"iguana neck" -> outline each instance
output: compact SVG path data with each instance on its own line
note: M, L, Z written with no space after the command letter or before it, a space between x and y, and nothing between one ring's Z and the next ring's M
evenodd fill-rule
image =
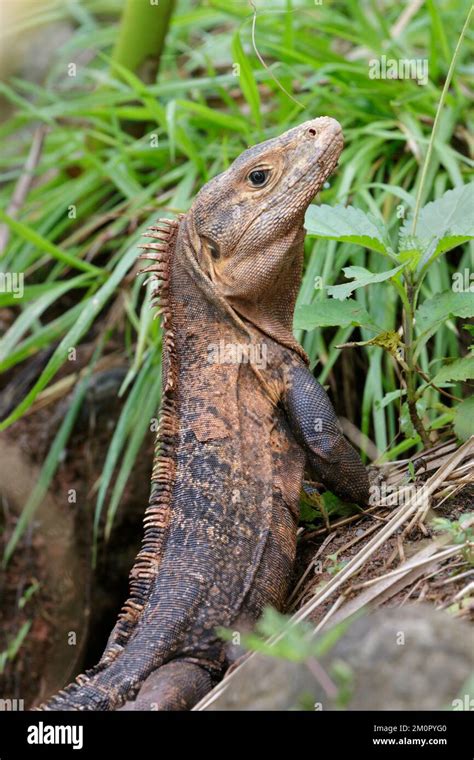
M256 251L254 262L239 261L238 253L233 253L233 260L239 268L238 284L232 277L232 267L229 267L229 276L225 280L217 275L210 259L206 257L201 240L195 231L192 217L189 213L181 219L177 240L176 255L181 256L188 262L190 275L205 297L228 318L232 319L239 330L248 337L254 331L249 331L249 324L281 345L297 353L308 364L308 356L294 337L292 328L294 309L301 282L304 250L303 246L305 233L303 226L288 231L286 235L275 241L275 247L285 251L285 256L268 256L266 251ZM260 266L265 273L265 279L255 278L255 270Z

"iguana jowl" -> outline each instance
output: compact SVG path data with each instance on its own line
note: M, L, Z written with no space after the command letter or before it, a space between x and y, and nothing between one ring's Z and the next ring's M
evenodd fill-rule
M299 498L305 463L313 478L346 500L364 505L368 499L368 477L359 457L343 437L329 399L307 368L307 357L292 335L292 317L302 271L305 210L336 166L344 141L337 121L322 116L245 151L228 170L210 181L198 194L190 210L177 221L160 221L150 229L145 257L154 261L146 270L157 278L164 331L162 408L149 507L146 512L143 544L130 575L130 594L99 663L44 705L42 709L113 710L135 695L147 677L153 673L153 709L188 709L220 678L228 665L226 645L216 635L217 626L236 627L243 619L255 621L265 606L283 607L295 554ZM240 360L231 360L237 346Z

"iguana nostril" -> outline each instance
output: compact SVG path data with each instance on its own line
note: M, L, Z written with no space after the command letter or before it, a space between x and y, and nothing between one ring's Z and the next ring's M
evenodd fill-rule
M308 132L311 136L316 136L317 133L315 129L314 128L310 128L309 127Z

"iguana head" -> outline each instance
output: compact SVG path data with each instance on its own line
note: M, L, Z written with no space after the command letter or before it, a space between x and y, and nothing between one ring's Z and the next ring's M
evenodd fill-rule
M304 232L303 225L306 208L335 168L343 146L341 126L332 118L322 117L308 121L274 138L250 148L242 153L226 171L212 179L199 193L186 217L186 224L194 252L201 269L238 313L281 342L294 346L291 330L293 309L301 278Z

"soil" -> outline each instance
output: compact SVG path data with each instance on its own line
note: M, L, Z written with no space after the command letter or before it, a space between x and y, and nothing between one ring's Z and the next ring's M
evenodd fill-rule
M356 521L323 535L305 540L306 534L314 532L309 528L300 533L298 553L294 574L293 585L300 584L298 592L291 601L288 609L295 612L323 585L331 578L335 570L355 556L375 533L366 534L376 523L375 516L362 515ZM404 525L382 545L363 566L357 577L340 588L349 600L357 593L361 584L394 570L400 562L406 560L439 537L439 533L434 531L430 518L435 517L447 518L451 521L457 521L460 516L474 511L474 486L466 486L463 490L444 501L437 510L430 510L429 518L423 525L423 530L416 526L401 542ZM381 606L399 606L409 600L413 603L428 602L439 608L447 608L453 598L466 584L466 578L453 579L456 575L468 571L470 566L457 555L448 561L430 578L417 580L407 585L384 602ZM335 601L332 596L327 603L320 606L311 618L315 624L321 620ZM470 606L463 617L472 618L474 611L469 597L465 602ZM300 579L314 562L315 556L317 565L311 569L302 583ZM390 516L390 510L376 511L378 515ZM377 529L384 524L377 519Z
M151 431L147 435L121 501L109 542L99 544L97 568L93 569L91 554L93 521L96 498L95 486L101 473L106 453L123 404L116 396L117 383L110 382L110 374L117 373L117 382L124 377L116 367L108 371L108 392L100 396L100 406L86 403L73 431L51 486L14 553L5 571L0 572L0 653L10 648L22 627L28 625L29 629L21 648L21 655L8 662L0 678L0 695L23 700L27 708L63 685L81 670L94 664L100 656L128 591L128 575L141 541L143 512L148 500L155 434ZM67 396L24 417L0 436L0 495L0 550L9 542L32 486L38 479L41 466L71 398ZM33 588L33 594L24 602L20 601L27 590ZM74 488L76 500L68 502Z

